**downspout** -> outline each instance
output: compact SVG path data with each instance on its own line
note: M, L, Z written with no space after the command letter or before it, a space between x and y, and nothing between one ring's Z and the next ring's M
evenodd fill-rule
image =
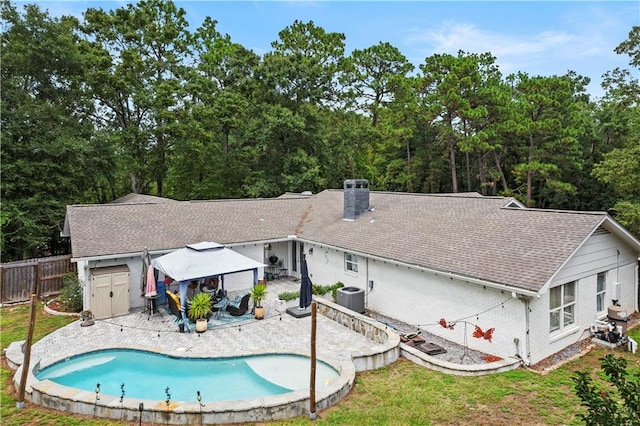
M368 295L371 289L369 287L369 258L365 257L366 261L365 268L365 307L368 307Z
M636 296L635 298L636 302L635 310L636 312L640 311L640 256L636 264L636 284L635 288Z
M531 364L530 328L530 298L526 297L527 298L523 298L524 302L525 314L525 327L526 331L525 342L525 348L526 358L522 360L527 366Z
M90 304L91 298L91 288L90 275L89 262L82 260L78 260L76 265L78 276L80 283L83 283L83 310L90 310L91 308Z

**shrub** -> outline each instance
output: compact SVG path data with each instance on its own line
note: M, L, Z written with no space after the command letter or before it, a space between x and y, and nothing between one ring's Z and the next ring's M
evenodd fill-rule
M616 359L612 354L608 354L600 359L601 367L604 371L607 379L613 386L603 389L599 389L592 382L591 376L586 372L576 372L576 376L572 378L575 384L576 395L582 400L581 405L587 407L587 413L578 415L588 425L640 425L640 371L627 371L627 360L621 357Z
M340 288L344 287L344 285L342 282L338 282L332 286L332 297L334 301L337 300L337 290Z
M344 287L344 283L339 282L331 286L317 285L316 284L312 285L312 295L324 295L331 292L334 301L336 298L336 292L338 288ZM278 296L279 300L288 301L296 299L300 297L299 291L295 291L291 292L284 292L279 294Z
M295 300L295 299L299 298L299 291L295 291L291 292L284 292L279 294L278 297L280 300L285 301Z
M66 308L74 312L78 312L82 311L83 305L83 297L82 286L76 274L72 272L66 273L63 278L63 286L61 294L58 297L59 301L64 304Z

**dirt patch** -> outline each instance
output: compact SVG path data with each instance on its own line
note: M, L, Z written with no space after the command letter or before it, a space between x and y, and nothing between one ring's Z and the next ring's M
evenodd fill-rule
M538 371L543 371L552 367L556 367L564 361L576 355L586 352L593 345L591 336L573 344L533 365L530 366L531 369ZM640 312L636 312L628 317L628 329L632 328L636 326L640 323Z
M591 338L587 338L573 344L554 354L530 366L531 369L538 371L542 371L558 365L560 363L574 356L584 352L591 346Z

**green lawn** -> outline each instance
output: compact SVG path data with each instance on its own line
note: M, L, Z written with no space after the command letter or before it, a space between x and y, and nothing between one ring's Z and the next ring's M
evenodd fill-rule
M599 369L598 359L611 350L600 347L587 355L545 375L523 369L495 375L479 377L460 377L447 375L426 369L403 359L386 368L358 374L353 391L336 406L319 413L315 423L306 417L272 423L286 425L314 424L325 425L427 425L467 424L482 425L541 424L581 424L576 415L582 410L573 390L572 374L577 370L595 371ZM21 411L15 408L17 394L11 382L13 372L8 369L4 355L0 372L1 382L1 425L110 425L127 424L71 415L28 404ZM29 312L29 306L2 307L0 345L3 350L14 340L26 340ZM38 309L34 341L75 319L45 314L40 303ZM615 353L628 359L629 367L640 370L640 353L633 355L619 348ZM636 327L629 334L640 342L640 327Z

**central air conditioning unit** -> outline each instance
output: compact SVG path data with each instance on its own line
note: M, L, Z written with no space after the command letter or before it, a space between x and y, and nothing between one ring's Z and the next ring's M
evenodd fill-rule
M364 290L356 287L345 287L337 289L336 295L337 303L341 306L359 313L365 313L365 306L364 297L365 295Z

